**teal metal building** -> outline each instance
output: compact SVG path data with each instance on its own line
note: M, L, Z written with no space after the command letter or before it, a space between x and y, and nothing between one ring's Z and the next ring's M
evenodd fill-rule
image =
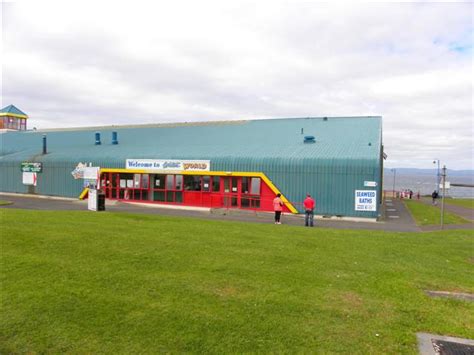
M282 193L285 203L285 212L302 212L302 202L308 192L316 199L316 215L373 218L379 217L380 211L383 163L382 117L318 117L153 125L104 127L24 131L5 131L0 134L0 191L54 196L77 197L84 191L84 179L74 179L71 173L79 163L100 167L100 183L110 199L139 201L209 207L246 208L267 211L273 210L271 203L276 193ZM21 163L41 163L41 171L33 173L35 181L26 182ZM46 154L43 154L43 139L47 140Z

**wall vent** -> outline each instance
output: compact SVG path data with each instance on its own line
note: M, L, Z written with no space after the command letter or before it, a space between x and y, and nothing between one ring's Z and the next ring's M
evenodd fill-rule
M117 145L118 143L118 133L115 131L113 131L112 134L112 143L113 145Z
M43 155L47 154L47 138L46 134L43 134L42 137L42 144L43 142L42 146L43 148L42 153Z
M95 145L101 145L100 134L100 132L95 132Z
M315 143L316 141L314 136L305 136L304 139L304 143L306 144Z

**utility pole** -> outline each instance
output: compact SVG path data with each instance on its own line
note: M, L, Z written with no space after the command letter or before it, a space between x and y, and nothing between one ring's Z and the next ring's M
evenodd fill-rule
M435 191L437 191L439 195L440 189L441 180L440 171L440 161L439 159L435 159L433 162L433 164L436 164L437 162L437 178Z
M396 169L392 169L393 173L393 186L392 197L395 198L395 189L396 173Z
M442 193L441 212L441 229L445 228L444 227L444 210L445 192L446 173L446 167L444 164L442 171Z

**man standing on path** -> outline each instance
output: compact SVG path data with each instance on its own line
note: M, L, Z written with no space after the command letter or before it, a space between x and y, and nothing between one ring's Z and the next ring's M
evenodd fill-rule
M307 194L306 198L303 203L305 210L305 226L308 227L308 226L313 227L314 225L314 217L315 201L311 196L310 194Z
M283 202L280 197L282 196L280 195L282 194L278 193L276 198L273 201L273 207L275 214L275 224L281 224L280 219L282 211Z

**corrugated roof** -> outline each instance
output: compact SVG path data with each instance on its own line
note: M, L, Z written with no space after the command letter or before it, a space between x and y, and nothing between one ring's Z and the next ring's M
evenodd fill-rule
M311 117L303 118L255 120L233 122L208 122L204 124L192 124L161 126L100 127L102 145L96 147L94 136L97 127L72 131L68 130L47 131L48 143L48 154L40 159L46 161L78 161L86 159L90 161L109 159L115 161L129 158L184 159L213 159L219 157L257 159L370 159L378 159L382 142L381 129L381 117L340 117L336 118ZM9 158L16 159L41 153L41 139L43 131L27 131L25 132L6 132L0 136L3 159ZM119 145L111 145L111 131L118 131ZM315 137L316 143L304 144L304 138L307 134Z
M0 114L9 114L7 113L23 116L26 118L28 117L26 114L13 105L8 105L0 110Z

